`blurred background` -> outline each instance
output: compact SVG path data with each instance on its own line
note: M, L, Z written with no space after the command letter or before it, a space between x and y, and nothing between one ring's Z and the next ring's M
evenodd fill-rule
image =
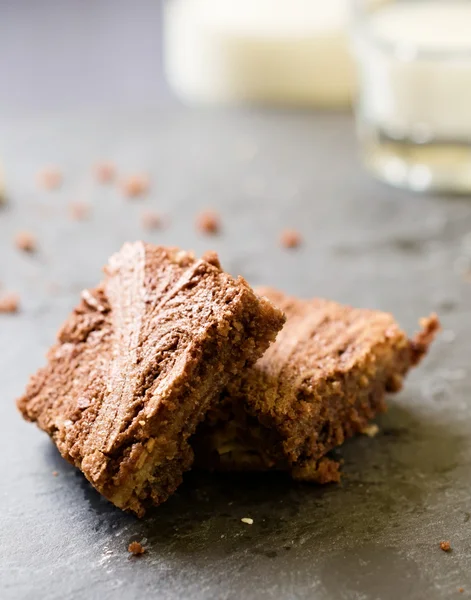
M0 68L3 75L0 87L0 104L3 110L26 110L30 111L121 106L152 106L168 98L161 65L161 4L159 0L51 0L21 0L14 2L2 0L0 26Z
M223 105L260 105L287 108L349 111L355 107L358 148L365 166L373 175L393 185L417 191L432 190L471 193L470 145L471 135L471 2L467 0L262 0L95 0L20 0L16 2L1 2L0 43L0 105L4 112L64 111L78 109L153 108L177 103L217 107Z
M105 106L114 105L152 106L170 98L163 72L162 46L164 42L163 13L168 17L165 21L169 52L170 80L181 78L180 69L193 70L195 79L201 78L200 68L202 58L211 71L218 58L212 52L223 48L224 55L219 57L221 69L225 65L229 78L248 77L244 72L253 58L257 63L257 52L266 53L260 42L268 34L275 55L281 55L276 45L291 28L290 37L330 33L329 29L346 34L347 0L332 0L333 10L323 8L321 2L275 2L277 9L274 13L267 2L258 0L253 3L242 0L239 11L235 2L179 0L166 2L159 0L67 0L21 0L0 2L2 16L0 27L1 38L0 67L4 76L0 91L0 101L3 108L49 109ZM248 42L250 58L236 56ZM307 30L299 31L307 7ZM286 15L293 17L291 26L282 27ZM292 63L288 45L285 60ZM211 92L207 93L206 99L211 101ZM211 79L215 73L207 73ZM235 39L237 48L232 48Z

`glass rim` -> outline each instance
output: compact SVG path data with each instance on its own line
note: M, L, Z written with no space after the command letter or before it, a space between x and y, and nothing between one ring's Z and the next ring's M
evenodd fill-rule
M355 39L360 32L362 38L369 41L382 51L390 53L398 60L404 62L411 62L422 59L427 60L444 61L461 60L466 59L471 60L471 34L470 37L469 47L449 50L438 50L422 47L413 43L396 42L382 39L371 31L368 21L369 16L373 13L378 12L394 2L394 0L377 2L377 7L372 7L373 3L366 0L354 0L351 4L351 12L352 34ZM448 0L443 0L444 5ZM471 0L469 4L471 7Z

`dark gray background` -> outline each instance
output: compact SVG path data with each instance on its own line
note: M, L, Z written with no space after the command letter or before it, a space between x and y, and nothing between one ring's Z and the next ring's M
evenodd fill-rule
M68 42L55 67L46 66L33 100L28 105L25 90L32 84L24 65L52 52L25 39L58 35L56 20L48 31L39 6L57 6L57 15L66 15L65 3L2 2L0 48L11 47L11 63L1 54L3 72L21 63L16 80L7 91L6 79L0 89L3 106L8 106L0 115L0 154L5 169L9 205L0 211L0 290L18 290L23 301L20 315L0 315L0 598L423 599L471 597L471 427L469 341L471 284L468 279L471 255L471 212L468 198L418 196L384 187L361 170L350 115L182 109L161 94L157 78L139 81L138 90L151 85L156 102L140 109L136 90L121 91L131 82L115 75L101 83L88 72L81 92L75 78L50 77L53 72L62 73ZM210 248L220 251L222 262L232 273L246 276L252 284L271 284L299 296L321 295L360 306L388 309L412 333L419 316L438 311L445 331L422 366L411 375L402 394L390 399L390 412L379 420L380 434L372 440L363 436L342 448L345 459L343 484L323 488L294 484L282 476L226 477L190 473L180 491L143 521L122 513L101 498L73 468L66 464L43 433L22 421L13 400L21 394L29 374L42 364L57 329L84 289L100 280L100 266L126 240L143 238L200 252ZM149 198L126 202L115 187L99 187L91 175L91 164L100 157L115 161L121 174L145 170L153 182ZM106 9L120 31L134 27L134 44L126 40L129 51L159 46L154 38L136 39L137 26L131 24L130 7L145 3L80 2L94 15ZM195 232L194 218L206 206L221 211L224 232L212 240ZM64 184L59 192L39 191L34 183L37 170L50 163L64 169ZM168 227L149 235L139 227L141 210L152 207L166 216ZM32 256L21 254L12 245L18 229L29 229L38 236L39 252ZM285 225L299 228L306 243L289 253L277 241ZM92 212L87 222L73 222L67 216L68 202L80 200L91 204ZM39 25L22 37L28 52L10 30L36 14ZM147 552L142 558L129 558L129 541L144 538ZM79 20L78 2L70 2L75 26L90 30ZM441 539L450 539L453 550L449 555L438 549ZM251 527L239 521L243 516L255 519ZM123 57L126 74L135 62Z

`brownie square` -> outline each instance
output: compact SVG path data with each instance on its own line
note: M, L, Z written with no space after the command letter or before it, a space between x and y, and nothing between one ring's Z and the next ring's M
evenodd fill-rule
M286 296L280 292L266 288L259 291L285 312L287 321L276 341L255 365L229 384L220 403L209 414L192 441L198 465L209 469L238 470L256 470L277 469L290 471L294 478L319 482L338 481L339 475L338 464L326 457L327 453L353 435L364 430L375 415L385 409L385 393L399 391L405 374L424 356L440 325L435 315L421 321L422 329L412 340L401 330L391 315L383 312L357 309L320 299L302 300Z
M52 437L62 456L80 469L97 490L117 506L142 516L147 506L165 501L181 482L183 473L192 464L193 454L187 440L229 381L262 355L284 322L284 315L266 299L259 299L242 278L235 279L222 271L216 255L212 253L198 260L193 255L174 248L166 248L138 242L127 244L111 258L105 269L105 279L96 289L83 291L80 303L59 331L57 342L49 351L47 365L32 377L23 397L18 400L18 406L26 419L33 421Z

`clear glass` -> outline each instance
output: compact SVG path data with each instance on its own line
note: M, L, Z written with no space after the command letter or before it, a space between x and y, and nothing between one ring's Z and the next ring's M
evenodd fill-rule
M378 178L393 185L419 191L432 190L471 194L471 0L355 0L354 5L353 30L353 44L358 70L358 90L356 106L357 129L364 163Z

